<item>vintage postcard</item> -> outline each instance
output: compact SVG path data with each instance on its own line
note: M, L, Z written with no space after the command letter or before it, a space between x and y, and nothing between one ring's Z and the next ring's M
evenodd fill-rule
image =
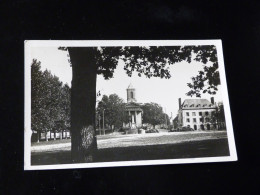
M221 40L189 40L113 41L33 41L27 40L25 44L25 83L24 170L105 167L191 163L237 161L237 157L228 96Z

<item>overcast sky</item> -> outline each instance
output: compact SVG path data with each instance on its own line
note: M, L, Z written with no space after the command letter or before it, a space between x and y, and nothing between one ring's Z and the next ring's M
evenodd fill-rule
M191 77L197 75L199 70L202 70L203 66L200 62L192 61L190 64L186 62L177 63L170 66L170 70L172 77L169 79L154 78L138 77L136 73L129 78L123 69L124 63L120 60L113 77L109 80L105 80L102 76L98 76L97 81L97 91L101 90L101 95L109 95L115 93L120 97L126 101L126 89L131 82L136 89L136 96L137 102L143 103L154 102L161 105L170 117L172 111L173 117L176 116L178 108L178 98L182 98L182 100L192 98L185 95L189 90L187 83L191 82ZM31 49L31 59L36 59L41 62L42 70L48 69L53 74L59 77L62 82L71 86L72 70L68 62L67 51L63 51L59 50L55 47L35 47ZM214 97L216 102L222 101L220 89ZM213 96L203 94L202 98L210 99ZM211 65L210 61L207 65Z

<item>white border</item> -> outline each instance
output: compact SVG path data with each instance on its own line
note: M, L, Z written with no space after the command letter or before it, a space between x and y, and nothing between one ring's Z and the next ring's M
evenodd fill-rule
M25 41L25 68L24 66L25 74L25 95L24 128L24 170L33 170L56 169L86 168L103 167L131 166L144 165L153 165L174 164L195 163L216 162L237 161L237 156L231 116L228 95L223 57L222 44L221 40L108 40L98 40L88 41L82 40L72 41L50 40L44 40L36 41ZM168 160L164 159L160 160L153 160L131 161L109 162L90 163L74 164L45 165L37 166L31 166L31 142L30 138L31 130L31 67L30 69L31 61L31 48L36 47L73 47L73 46L82 47L115 46L187 46L189 45L215 45L217 48L217 52L221 84L221 89L224 107L226 122L228 140L230 155L231 156L219 157L191 158L185 159L172 159Z

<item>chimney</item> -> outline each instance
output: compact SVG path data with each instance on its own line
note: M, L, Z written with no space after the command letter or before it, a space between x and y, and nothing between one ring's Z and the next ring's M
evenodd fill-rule
M181 98L177 99L179 100L179 109L181 109Z
M211 97L211 104L215 105L213 104L215 104L214 101L214 97Z

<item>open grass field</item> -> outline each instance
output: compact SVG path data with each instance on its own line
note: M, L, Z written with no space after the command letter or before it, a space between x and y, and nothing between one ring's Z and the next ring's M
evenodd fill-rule
M113 135L97 136L98 144L98 151L95 157L95 162L127 161L138 160L147 160L168 159L191 158L204 157L225 156L229 155L228 143L227 136L225 131L218 131L214 132L185 132L163 133L146 134L142 135L138 134L124 135ZM31 159L32 165L63 164L71 163L70 160L70 139L66 140L59 140L32 144L32 152Z

